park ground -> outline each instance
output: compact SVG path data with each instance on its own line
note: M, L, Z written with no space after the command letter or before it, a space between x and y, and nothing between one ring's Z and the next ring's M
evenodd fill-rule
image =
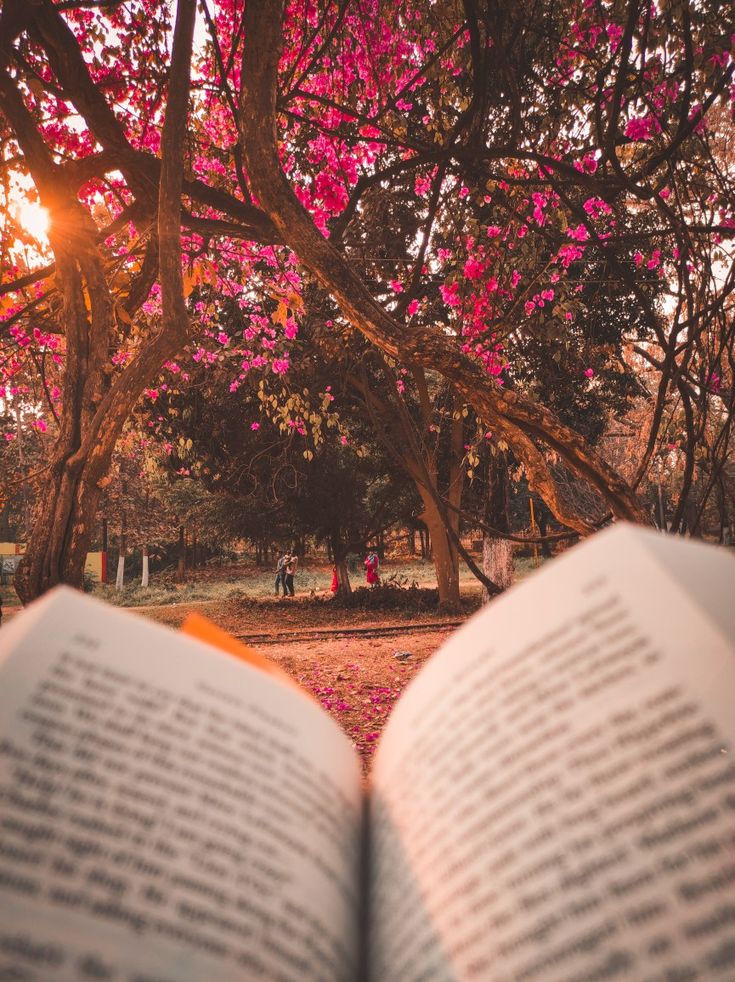
M357 589L347 607L330 595L331 566L306 560L296 578L296 597L277 599L273 594L273 573L250 566L214 568L197 574L185 585L160 582L145 590L133 585L117 593L112 586L96 587L95 595L173 628L179 628L189 613L199 613L279 665L322 705L343 729L361 757L366 770L379 737L396 700L415 674L457 627L480 606L480 586L465 567L461 573L462 605L460 610L446 614L436 609L433 565L422 561L385 563L381 573L387 586L382 594L363 588L363 578L357 573L354 584ZM531 560L517 563L517 578L522 578L534 569ZM17 612L6 591L6 617Z

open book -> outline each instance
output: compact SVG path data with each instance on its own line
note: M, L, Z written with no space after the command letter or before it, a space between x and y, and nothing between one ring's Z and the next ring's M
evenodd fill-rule
M183 982L190 980L497 980L578 982L735 979L735 563L725 550L618 525L561 557L492 603L454 634L402 696L381 740L367 794L353 748L334 722L297 688L209 646L64 589L53 592L0 631L0 979Z

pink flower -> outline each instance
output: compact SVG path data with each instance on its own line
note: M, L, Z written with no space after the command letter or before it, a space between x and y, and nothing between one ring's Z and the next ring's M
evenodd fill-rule
M583 256L583 250L577 246L570 243L560 247L556 256L555 261L560 262L566 268L568 268L570 264Z
M431 185L431 178L428 176L417 176L415 182L414 187L415 193L419 196L423 196L429 192Z
M324 206L330 211L335 212L340 210L346 205L348 198L347 193L342 183L333 176L324 171L317 175L314 184L317 196L324 202Z
M404 287L400 282L396 280L392 280L389 285L390 285L391 290L397 294L403 292Z
M645 117L633 117L629 120L625 130L625 136L635 142L642 142L647 140L661 131L660 125L655 116L649 114Z
M414 299L409 303L407 308L407 312L409 316L413 316L417 312L419 308L419 304L418 300Z
M252 431L256 431L260 429L260 425L262 425L258 422L254 422L250 424L250 428Z
M440 286L440 291L442 298L447 306L452 307L457 307L460 303L460 299L458 295L459 287L459 282L455 282L448 286L444 285Z
M594 369L590 367L590 368L585 369L584 373L585 377L590 378L594 377L595 373Z
M612 209L604 200L598 197L591 197L584 202L583 207L586 213L590 215L593 218L597 218L601 215L605 214L610 214Z
M623 29L619 24L609 23L606 28L606 29L610 43L610 51L614 54L619 46L623 33Z
M471 256L466 262L464 266L464 275L471 279L479 279L482 275L485 269L484 264Z
M501 235L501 228L497 225L494 224L487 227L487 236L491 238L493 237L497 237Z
M589 238L589 234L586 228L581 224L573 228L569 228L567 231L567 236L576 241L585 241Z

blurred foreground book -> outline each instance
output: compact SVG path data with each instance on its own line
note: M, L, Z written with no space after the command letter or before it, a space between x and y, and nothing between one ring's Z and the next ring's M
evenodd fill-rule
M727 551L620 524L573 549L479 612L442 647L402 696L380 742L367 793L353 747L331 718L291 683L210 646L63 588L45 597L0 631L0 980L108 979L117 982L186 982L190 980L533 980L575 982L623 978L651 982L735 977L735 563Z

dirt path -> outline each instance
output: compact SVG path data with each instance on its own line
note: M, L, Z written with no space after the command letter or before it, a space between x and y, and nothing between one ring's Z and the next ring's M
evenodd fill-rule
M326 599L298 597L292 599L273 599L185 603L137 611L176 628L193 609L208 617L228 632L244 640L279 665L315 697L344 730L360 755L366 770L380 734L396 701L405 687L463 618L438 616L435 610L416 612L398 610L382 611L346 610ZM410 652L405 660L395 658L395 652Z
M344 636L336 639L295 642L275 640L263 652L291 675L320 702L344 730L360 755L366 771L379 736L396 701L407 684L454 629L447 627L422 631L418 629L409 636L405 634L378 637ZM394 657L397 651L411 653L405 661Z
M461 617L439 617L436 611L378 611L343 609L327 599L305 597L290 599L209 600L168 604L164 606L131 608L132 612L177 629L189 613L198 612L276 662L320 702L346 733L360 755L366 771L379 736L398 697L423 664L462 621ZM405 659L395 658L396 652L409 653ZM17 612L12 607L5 612L11 617Z

